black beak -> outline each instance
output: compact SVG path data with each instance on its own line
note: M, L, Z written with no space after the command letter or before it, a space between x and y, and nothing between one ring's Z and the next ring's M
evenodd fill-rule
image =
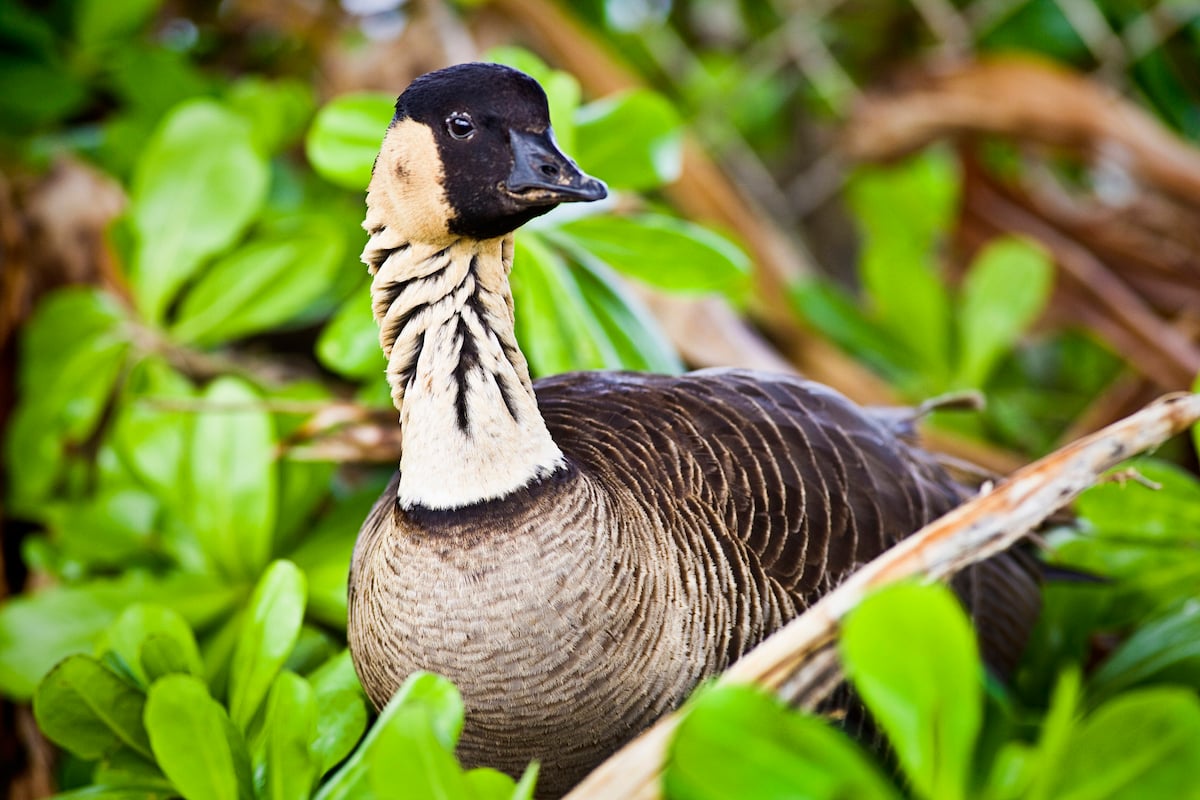
M607 197L607 187L603 182L582 172L576 164L559 150L553 139L552 131L548 128L542 134L511 130L510 138L514 159L513 168L506 182L507 190L522 201L532 205L551 205L564 202L590 202Z

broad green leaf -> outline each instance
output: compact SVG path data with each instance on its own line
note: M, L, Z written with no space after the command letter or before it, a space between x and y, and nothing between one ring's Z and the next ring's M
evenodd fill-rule
M1200 798L1200 784L1196 779L1196 764L1200 762L1200 702L1193 691L1176 687L1159 687L1125 694L1103 705L1079 724L1057 760L1045 763L1041 779L1051 786L1045 796L1061 800L1135 800L1139 798Z
M428 729L427 746L430 742L448 755L453 751L463 723L463 705L456 688L444 678L429 673L419 672L409 676L384 708L360 745L334 775L320 789L314 800L353 800L376 797L373 764L380 758L378 745L381 733L394 724L403 729L415 726ZM386 748L390 754L392 748L389 744ZM396 788L404 788L401 781ZM405 713L418 710L418 714Z
M74 655L59 663L41 682L34 697L34 712L41 730L54 742L85 759L98 758L124 745L150 756L150 744L142 724L142 716L145 697L142 692L123 680L91 656Z
M644 303L624 286L618 277L605 265L593 259L580 262L574 273L588 305L618 356L620 368L674 374L682 373L685 367L674 347Z
M122 747L96 763L91 780L97 784L102 784L118 787L139 787L155 791L171 791L177 796L173 786L158 767L152 754L142 754L128 747Z
M372 484L359 491L338 500L308 532L297 548L287 556L305 573L308 589L308 614L326 625L341 630L345 629L347 613L347 566L350 562L358 530L367 516L382 490L382 486Z
M97 784L66 792L62 792L54 795L55 800L173 800L179 796L173 789L154 786L112 786Z
M268 697L263 725L265 773L264 791L261 796L273 800L307 800L317 777L317 766L310 751L310 742L315 735L317 707L312 687L304 679L292 672L283 671L275 681Z
M758 689L741 685L707 688L690 701L669 747L664 775L665 794L673 800L722 800L739 796L764 800L802 797L817 800L888 798L900 798L867 757L847 736L819 719L797 713Z
M537 235L528 232L516 238L511 284L516 308L516 323L518 337L535 375L547 375L573 370L597 369L615 365L619 360L563 259Z
M133 177L129 212L138 243L131 276L139 308L151 322L159 322L174 295L206 259L230 247L261 207L267 187L268 170L265 158L255 149L248 126L239 115L212 101L201 99L181 103L164 119L141 155Z
M116 411L110 441L126 468L161 501L168 519L177 519L187 514L187 504L183 497L185 489L183 476L195 413L171 405L191 402L196 394L191 382L159 357L148 357L140 360L131 370ZM186 542L164 535L164 546L182 567L197 570L203 566L203 555L193 538Z
M1017 796L1025 800L1050 800L1050 777L1067 750L1074 732L1080 701L1081 677L1077 668L1072 667L1065 670L1060 674L1051 697L1049 709L1042 721L1040 734L1036 749L1008 766L1019 770L1018 774L1008 776L1008 781L1021 792Z
M114 297L98 290L72 288L53 293L42 301L21 334L19 387L23 398L9 423L4 444L11 509L39 518L38 508L50 492L61 468L67 446L81 443L90 436L108 402L128 351L129 334L124 313Z
M192 675L170 675L156 682L149 690L145 708L145 724L156 759L165 774L188 800L248 800L250 795L249 760L243 740L231 724L223 707L211 698L204 683Z
M572 252L589 254L625 274L666 291L687 292L720 292L736 298L745 293L750 273L750 262L745 253L727 239L704 227L675 218L652 213L629 217L586 217L569 222L553 233L553 241Z
M79 46L87 50L106 45L116 44L116 40L133 35L155 14L161 4L161 0L127 0L116 4L103 0L80 0L74 7L75 38Z
M1139 458L1124 464L1122 469L1133 469L1150 483L1159 485L1161 489L1153 489L1137 481L1108 480L1090 488L1077 500L1078 513L1086 518L1094 535L1114 539L1136 539L1148 546L1160 546L1174 543L1181 547L1193 548L1200 544L1200 480L1179 467L1161 460Z
M318 111L307 135L306 148L308 159L316 172L326 179L342 187L364 192L369 182L373 165L384 135L394 112L395 97L381 93L364 92L345 95L334 99Z
M369 778L374 797L380 800L471 800L467 783L461 768L451 752L445 748L435 735L433 713L427 706L417 704L400 706L382 725L374 744L369 761Z
M472 800L512 800L516 787L516 782L509 776L492 768L476 768L468 771L463 775L464 783L464 795Z
M868 598L847 617L839 647L847 675L889 740L914 789L924 797L941 798L965 797L975 742L981 724L983 691L983 670L971 624L949 588L939 585L900 584L882 589Z
M48 63L40 60L10 57L5 59L0 74L0 127L18 134L28 134L30 130L58 122L82 107L89 97L88 86L64 64L55 59Z
M898 164L862 167L851 176L848 188L848 200L857 220L868 235L891 242L906 243L916 253L930 253L940 237L951 229L957 204L960 184L955 157L949 151L935 149L924 151Z
M585 171L602 179L613 189L647 190L677 180L682 168L683 141L681 120L672 105L661 95L646 89L635 89L607 97L582 107L577 115L577 147L571 153Z
M132 676L145 686L161 675L158 669L165 668L203 677L204 669L197 644L190 627L178 612L164 606L138 603L127 607L107 630L100 649L114 653ZM148 672L143 662L146 645L151 642L151 659L157 668Z
M373 379L381 381L386 365L379 341L379 328L373 316L368 295L365 289L352 295L335 314L322 331L316 346L317 357L324 366L343 376L356 379Z
M180 342L211 345L278 327L292 320L327 292L344 254L345 242L340 230L315 215L292 219L242 246L217 261L186 294L172 330L173 337Z
M983 388L998 361L1041 312L1049 299L1053 277L1053 267L1046 253L1034 244L1015 238L1002 238L992 242L980 252L972 264L963 282L958 318L959 330L959 353L956 382L960 387Z
M245 731L296 641L303 620L306 596L305 578L302 572L290 562L279 560L270 565L263 574L247 605L247 612L232 660L229 682L229 709L232 720L241 730Z
M225 575L243 577L257 576L266 565L271 554L275 512L277 472L275 461L275 443L270 414L260 407L263 398L242 380L226 376L213 381L198 399L207 409L195 415L187 487L189 523L207 558Z
M290 78L268 80L256 75L239 78L231 87L225 101L249 123L252 138L260 152L274 154L298 140L303 133L306 124L314 109L313 91L305 82Z
M316 729L310 747L319 775L323 775L344 759L353 749L367 727L367 713L366 698L362 692L348 649L339 654L308 676L314 691L318 708Z
M1155 680L1186 685L1200 690L1200 601L1191 598L1173 613L1142 625L1107 658L1093 676L1090 687L1094 698L1108 698L1127 688Z
M860 269L863 286L880 323L917 356L917 361L929 384L923 391L943 391L950 378L950 299L934 264L938 236L950 228L957 186L953 163L942 153L927 153L894 167L861 169L848 185L848 200L865 237Z
M865 362L891 380L901 384L911 384L915 358L904 343L862 312L851 297L833 283L824 279L814 278L795 284L790 293L793 306L808 323L858 359Z
M552 126L556 140L562 150L570 156L576 156L576 120L582 90L577 79L568 72L553 69L532 52L519 47L502 46L490 49L484 55L484 60L512 67L534 78L546 92Z
M210 623L230 608L240 595L238 589L203 575L177 575L164 579L152 579L132 571L117 579L103 579L72 587L56 587L8 601L0 610L0 688L6 694L19 698L30 696L41 677L56 663L70 654L90 650L98 637L126 606L138 602L157 603L169 606L179 612L190 625L198 627Z
M44 506L48 526L56 540L64 558L81 561L92 567L124 567L139 556L152 551L151 539L160 507L158 501L145 491L126 486L104 486L93 496L73 502L58 502Z

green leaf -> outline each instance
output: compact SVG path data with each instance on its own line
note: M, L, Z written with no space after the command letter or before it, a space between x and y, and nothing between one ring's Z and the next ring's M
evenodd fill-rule
M256 75L239 78L229 89L226 100L230 107L244 118L250 126L252 139L260 152L274 154L297 141L314 109L313 91L305 82L291 78L268 80Z
M312 687L304 679L292 672L283 671L275 681L268 697L263 729L265 753L265 786L261 796L273 800L308 800L317 775L317 766L310 751L310 742L314 737L317 718L317 707Z
M1200 785L1196 780L1196 765L1200 760L1200 702L1193 691L1175 687L1160 687L1125 694L1101 706L1079 725L1058 760L1046 763L1041 777L1050 787L1045 796L1063 800L1134 800L1138 798L1200 798Z
M21 335L19 387L22 400L9 423L4 444L11 509L40 519L40 508L60 475L66 449L89 438L108 402L125 361L129 345L124 313L114 297L94 289L68 289L51 294L40 303Z
M673 800L722 800L735 797L751 797L761 800L803 797L816 800L900 798L861 750L847 736L818 719L798 714L757 688L734 685L704 689L690 701L669 748L664 776L665 794Z
M605 265L590 258L573 271L588 305L619 358L619 368L673 374L684 372L684 366L674 347L644 303L624 286L618 277Z
M941 798L965 797L975 741L981 725L983 690L983 670L971 624L949 588L939 585L899 584L882 589L866 599L847 619L839 645L847 675L886 734L914 789L924 797Z
M382 490L382 486L372 484L339 500L308 532L297 548L287 557L302 570L307 578L309 615L327 625L344 631L347 617L347 566L350 562L358 530L367 516Z
M343 760L352 750L367 727L367 712L366 699L362 691L348 650L344 650L341 654L332 658L308 677L314 690L317 704L317 725L310 747L319 775L323 775Z
M203 682L193 676L172 674L156 682L150 689L145 708L145 724L154 754L162 770L187 800L236 800L250 798L249 759L243 740L232 725L223 707L211 698Z
M304 615L306 586L303 573L290 562L281 560L273 563L267 568L251 596L233 657L229 679L229 709L232 720L244 732L297 640Z
M173 800L179 796L173 789L154 786L110 786L98 784L71 791L58 793L54 795L55 800Z
M950 228L958 183L953 162L942 153L928 153L894 167L862 169L853 177L848 187L848 200L863 231L865 240L860 267L862 283L880 323L915 354L929 385L923 391L941 391L948 387L950 376L950 299L932 259L941 234Z
M123 394L119 400L110 440L123 463L140 482L151 489L173 516L184 515L187 505L183 498L183 477L194 414L189 412L170 408L171 403L186 403L194 400L196 393L190 381L160 357L148 357L140 360L131 371ZM171 554L183 565L194 568L200 567L199 559L177 551Z
M1200 690L1200 605L1193 599L1187 601L1173 613L1142 625L1109 656L1091 678L1091 693L1096 698L1107 698L1131 687L1154 680L1187 685Z
M540 769L539 762L532 762L528 766L519 780L511 796L511 800L533 800L536 784Z
M451 752L446 749L435 734L433 714L429 708L420 704L400 706L383 724L375 740L369 762L369 777L374 796L380 800L470 800L468 786L461 768Z
M736 298L745 293L750 273L750 262L745 253L727 239L704 227L675 218L652 213L629 217L607 216L586 217L566 223L552 233L554 242L583 257L590 255L627 275L664 290L678 292L720 292Z
M144 575L130 572L116 580L97 580L77 586L52 588L8 601L0 610L0 688L6 694L19 698L31 695L39 679L57 662L69 655L90 649L103 630L110 625L122 609L135 602L159 603L175 608L193 627L208 624L227 611L239 597L239 589L200 575L177 575L164 579L149 579Z
M59 663L41 682L34 697L34 712L41 730L54 742L84 759L96 759L125 745L145 755L150 756L150 744L142 724L144 695L93 658L83 655L74 655Z
M345 241L339 229L318 217L308 215L292 219L243 245L215 263L185 296L172 331L173 337L179 341L209 346L278 327L293 320L327 292L344 255Z
M46 521L61 550L64 558L82 561L91 567L123 567L138 557L152 550L151 538L160 508L155 498L144 491L126 486L103 486L95 495L75 502L59 502L45 506Z
M380 380L386 367L386 360L380 347L378 326L373 316L368 295L365 289L355 293L342 305L322 331L316 346L316 354L321 364L343 376L355 379L371 379Z
M915 359L911 351L885 328L864 315L852 298L832 282L819 278L804 279L791 288L791 299L794 307L808 323L858 359L864 361L893 382L909 384Z
M464 783L464 794L472 800L512 800L517 785L510 776L491 768L476 768L468 771L463 775Z
M316 795L316 800L346 800L375 797L374 764L380 757L378 746L381 733L393 725L405 730L415 727L427 729L428 739L424 741L423 746L434 745L448 754L453 751L463 724L463 705L456 688L444 678L429 673L419 672L409 676L382 711L360 746ZM390 752L396 743L384 746ZM396 788L403 788L405 784L400 781ZM417 714L405 713L415 709Z
M118 657L125 669L144 686L167 672L182 672L199 677L204 677L203 663L191 628L179 613L163 606L138 603L127 607L107 630L102 649L110 651ZM148 645L151 669L145 665Z
M229 247L245 229L262 204L267 187L268 171L265 159L255 147L248 127L240 116L210 100L191 100L177 106L162 122L143 151L133 175L129 212L138 243L131 276L138 306L150 321L159 322L175 293L207 259Z
M613 189L648 190L676 180L682 169L683 146L682 123L673 106L660 94L644 89L635 89L610 96L582 107L577 115L577 147L571 152L584 170L602 179Z
M963 387L983 388L998 361L1041 312L1049 299L1053 277L1053 267L1046 253L1037 246L1022 239L1007 237L990 242L974 260L963 282L958 320L959 330L959 354L956 383Z
M618 359L564 261L539 235L527 231L515 240L513 271L510 280L516 309L516 326L518 338L535 374L546 375L573 370L598 369L617 363Z
M58 122L79 109L89 98L88 86L64 64L53 58L49 63L37 60L10 57L5 58L0 69L0 127L18 134L27 134L30 130Z
M270 415L261 407L261 397L246 382L227 376L213 381L198 400L211 408L195 415L187 484L189 523L208 560L228 576L251 577L260 574L270 558L275 515L277 473L275 461L275 442Z
M317 173L334 184L350 189L362 191L366 189L385 132L394 113L395 98L381 93L364 92L345 95L334 99L318 111L306 138L306 150L309 161Z
M133 35L149 21L161 4L161 0L129 0L116 4L102 0L80 0L75 6L75 35L78 45L85 50L116 43L116 40Z

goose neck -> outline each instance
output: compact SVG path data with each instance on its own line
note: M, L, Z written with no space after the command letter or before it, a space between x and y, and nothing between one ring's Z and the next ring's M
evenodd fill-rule
M503 497L564 467L563 455L551 438L538 409L526 360L517 345L508 275L512 265L512 236L483 240L460 238L443 244L425 245L388 239L386 229L374 232L362 257L372 273L372 309L379 327L393 401L400 413L402 449L398 498L405 508L455 509Z

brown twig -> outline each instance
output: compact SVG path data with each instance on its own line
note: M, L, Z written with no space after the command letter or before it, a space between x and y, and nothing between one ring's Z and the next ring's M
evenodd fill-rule
M1200 420L1200 395L1178 394L1166 396L1140 411L1015 472L992 491L979 496L920 530L850 576L845 582L734 665L718 679L720 683L753 683L775 690L788 683L800 669L810 666L814 656L827 661L841 621L869 592L886 584L913 577L946 580L967 566L1004 550L1101 478L1106 471L1139 452L1152 448ZM598 768L566 797L570 800L597 800L601 798L656 798L669 741L681 717L678 712L664 718Z

